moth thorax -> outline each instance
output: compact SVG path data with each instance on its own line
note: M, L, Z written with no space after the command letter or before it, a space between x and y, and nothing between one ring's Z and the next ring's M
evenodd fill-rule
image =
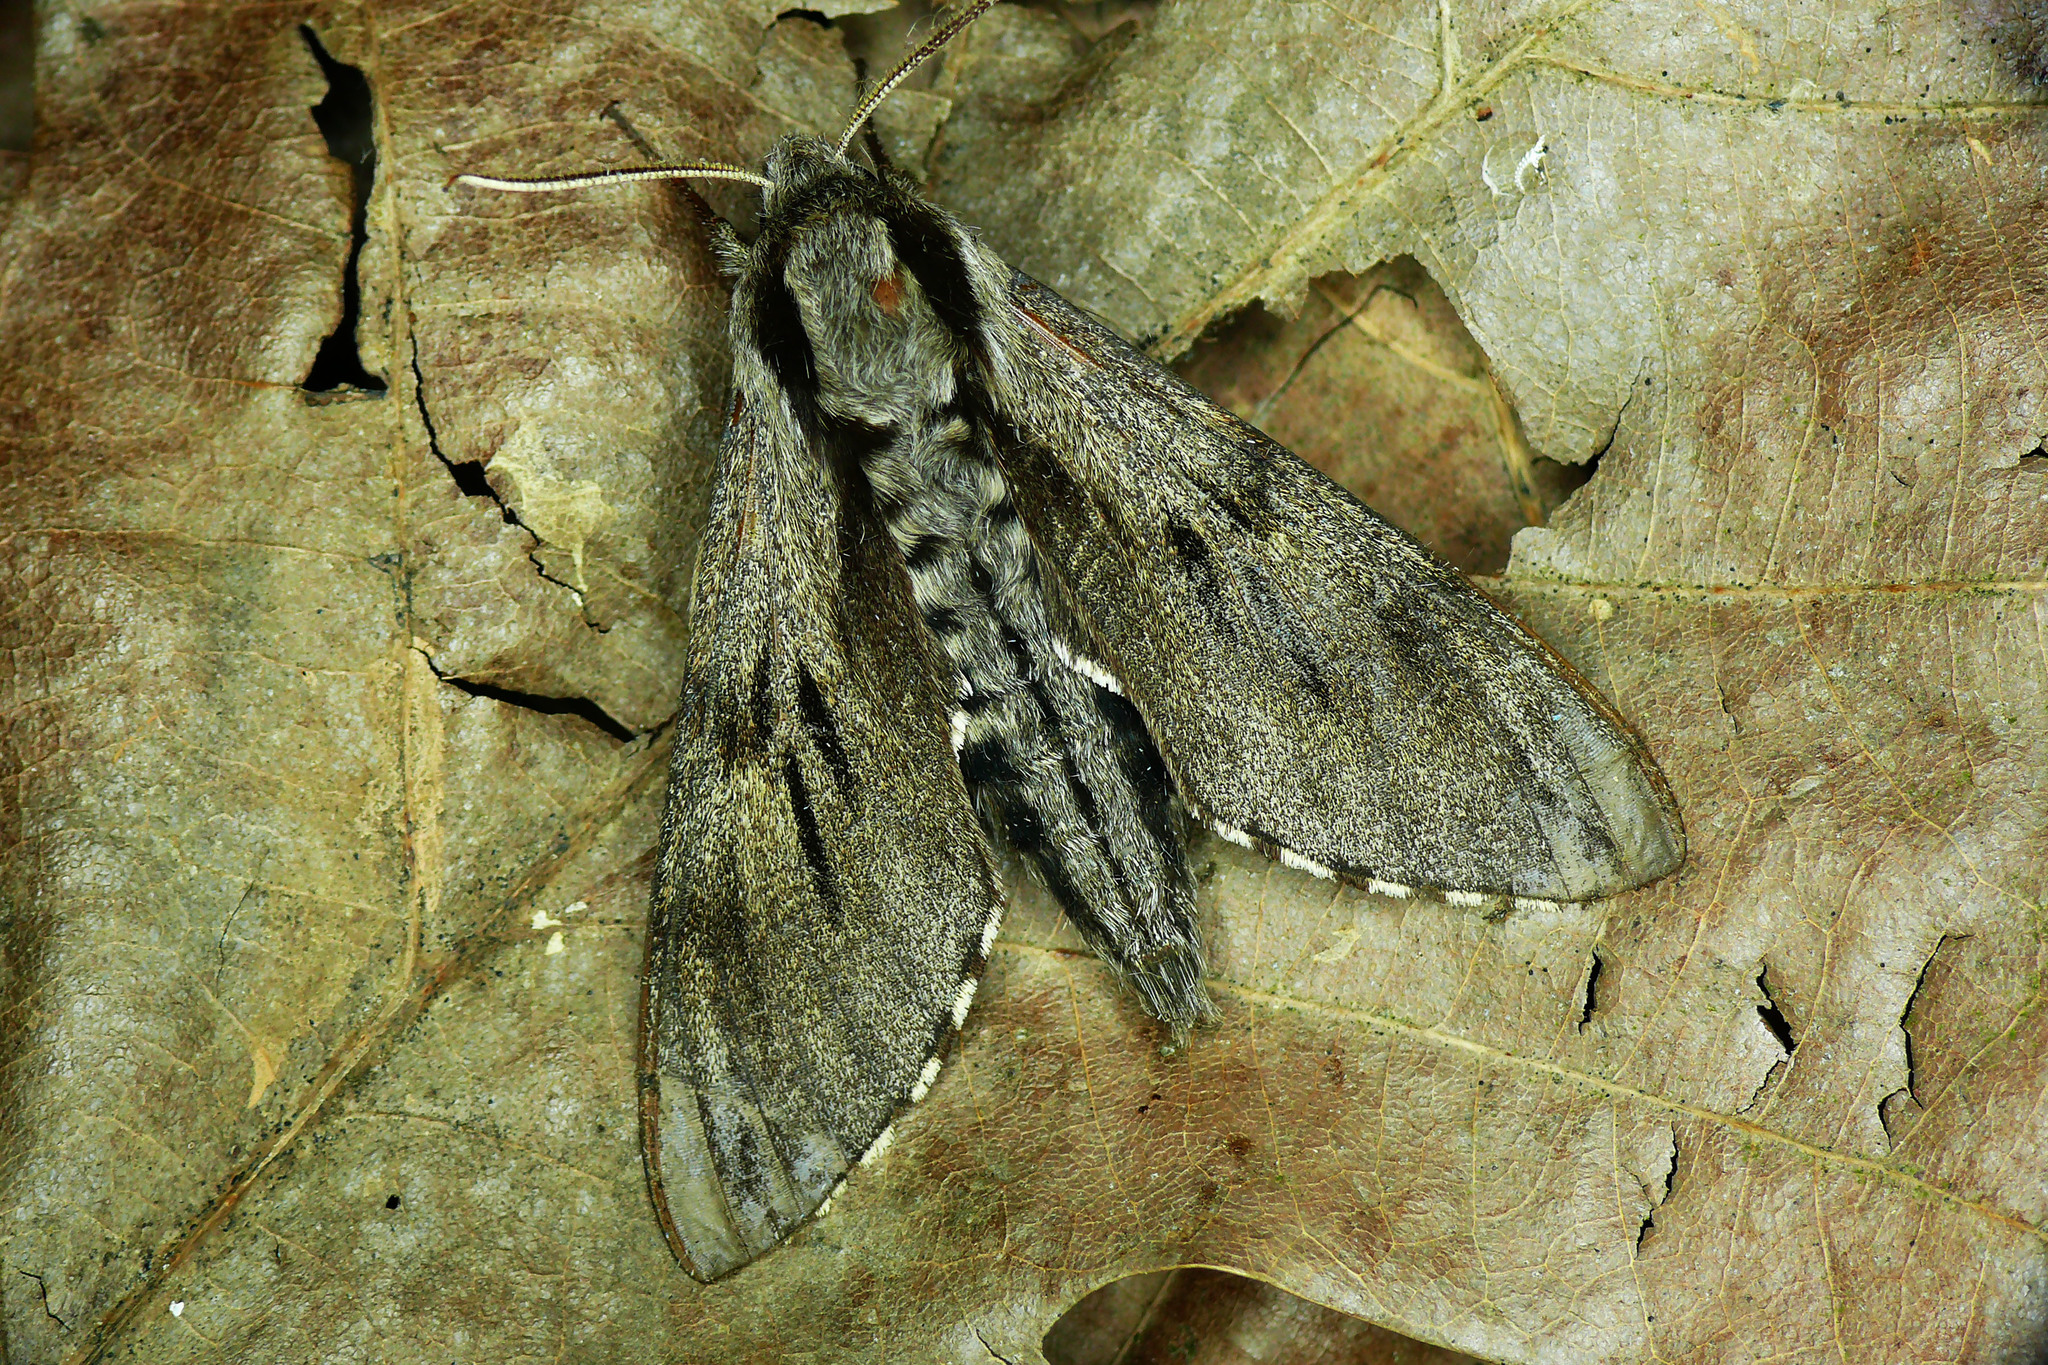
M953 401L961 346L933 310L915 274L900 263L891 246L887 228L879 219L858 210L846 210L806 224L793 235L784 274L813 352L821 406L830 414L876 427L904 427Z

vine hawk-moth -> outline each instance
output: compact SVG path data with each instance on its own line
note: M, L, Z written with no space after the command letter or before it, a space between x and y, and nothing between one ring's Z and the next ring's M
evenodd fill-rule
M886 1146L894 1116L925 1093L971 1001L1003 912L990 838L1017 851L1151 1014L1178 1032L1211 1014L1185 847L1186 818L1304 871L1394 896L1433 891L1455 904L1592 900L1657 880L1681 864L1685 844L1677 807L1644 747L1588 685L1463 578L1288 451L1195 392L1052 291L1007 266L885 159L870 130L865 161L849 150L880 100L994 0L976 0L862 99L837 142L787 134L757 172L710 161L524 182L462 176L483 187L536 191L634 179L705 177L751 182L763 193L758 235L746 243L697 199L730 288L731 406L698 565L643 983L641 1128L650 1186L669 1244L692 1274L711 1280L765 1253L826 1202L852 1166Z

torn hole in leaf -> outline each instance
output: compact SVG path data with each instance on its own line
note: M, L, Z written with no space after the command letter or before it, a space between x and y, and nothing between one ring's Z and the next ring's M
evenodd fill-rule
M923 0L907 0L893 5L876 4L874 8L843 15L832 25L841 35L845 50L866 83L881 79L916 45L911 35L917 30L929 31L933 8ZM900 89L928 90L946 56L942 53L936 60L927 62L911 74ZM777 20L789 17L786 11Z
M1887 1095L1879 1102L1878 1113L1879 1121L1885 1132L1888 1145L1894 1151L1910 1133L1923 1111L1908 1087L1901 1087Z
M505 522L517 524L517 516L498 497L489 484L484 463L477 460L454 462L442 456L442 462L463 496L488 499L497 505Z
M2021 472L2048 475L2048 445L2037 445L2034 449L2020 456L2017 463Z
M1760 1020L1788 1055L1795 1051L1798 1044L1791 1027L1768 983L1768 968L1760 968L1756 978L1756 985L1765 998L1765 1003L1755 1007Z
M828 136L837 135L863 92L896 68L900 60L927 38L938 22L932 6L916 0L900 4L887 0L820 0L810 7L780 11L759 52L753 97ZM920 66L870 115L857 142L856 159L864 159L868 133L878 137L889 159L919 182L925 178L927 152L951 108L951 101L930 92L931 81L950 54L944 53ZM750 189L733 200L733 212L706 186L699 187L747 237L753 229L759 195Z
M491 700L546 715L567 715L586 721L620 743L630 742L637 737L632 730L588 697L558 697L531 693L443 673L428 659L428 665L438 680L468 695Z
M1159 8L1158 0L1095 0L1091 3L1071 3L1067 0L1018 0L1017 7L1044 13L1071 30L1074 35L1076 56L1085 56L1093 46L1112 33L1128 24L1136 31L1151 21Z
M376 160L371 89L362 69L338 61L329 54L310 25L301 25L300 33L328 82L328 92L310 111L331 155L351 167L350 245L341 281L342 309L336 328L322 343L301 386L310 395L381 396L387 389L386 381L363 367L356 338L361 315L360 256L367 239L367 208L375 178Z
M1273 1285L1213 1268L1181 1268L1127 1277L1100 1288L1070 1308L1047 1333L1040 1348L1049 1365L1160 1365L1168 1362L1250 1360L1402 1361L1404 1365L1468 1365L1477 1358L1412 1338L1297 1297ZM1285 1343L1284 1354L1272 1354L1276 1343Z
M1916 1022L1916 1010L1928 983L1930 970L1951 940L1962 936L1944 935L1923 965L1900 1017L1900 1026L1905 1038L1905 1052L1907 1071L1906 1091L1918 1104L1923 1103L1918 1092L1914 1037Z
M1332 274L1314 280L1300 314L1287 320L1257 304L1213 328L1176 367L1181 376L1288 447L1467 574L1495 574L1507 567L1514 532L1542 523L1593 474L1594 462L1570 467L1536 454L1488 359L1440 287L1417 260L1401 256L1360 275Z
M1676 1186L1680 1155L1680 1148L1674 1133L1668 1126L1660 1125L1652 1135L1655 1150L1648 1172L1639 1172L1639 1179L1647 1173L1648 1179L1644 1181L1645 1211L1637 1230L1636 1247L1639 1255L1644 1252L1656 1223L1656 1215L1668 1202Z
M1583 1032L1598 1008L1598 986L1605 964L1603 955L1597 947L1591 953L1585 982L1581 1008L1577 1022L1578 1031Z
M1049 124L1083 101L1128 50L1159 9L1158 0L1096 0L1092 3L1067 3L1063 0L1018 0L987 14L934 59L919 68L891 100L907 89L948 103L973 86L972 102L997 121L1015 127ZM849 54L876 75L890 70L933 31L943 6L924 0L907 1L839 20ZM949 129L945 140L950 143L960 130ZM885 102L877 112L885 115L891 104Z

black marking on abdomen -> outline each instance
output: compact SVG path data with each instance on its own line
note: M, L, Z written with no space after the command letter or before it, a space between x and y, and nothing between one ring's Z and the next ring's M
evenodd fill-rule
M1136 706L1125 697L1098 685L1093 688L1095 705L1108 723L1117 758L1140 801L1141 819L1157 838L1177 851L1180 845L1174 826L1173 799L1176 789L1170 773Z
M971 794L983 788L1014 785L1021 777L1012 762L1005 738L992 736L971 741L964 746L958 756L964 782Z
M1028 691L1039 711L1040 721L1058 754L1064 774L1073 792L1078 810L1088 826L1091 836L1100 837L1100 809L1095 795L1081 774L1065 727L1041 680L1034 677L1028 684Z
M1042 817L1038 811L1027 803L1019 800L1002 800L1000 793L997 799L1002 829L1005 837L1015 851L1027 857L1036 857L1044 852L1048 844L1048 832Z
M1021 797L1021 792L1007 793L1012 799L1005 800L999 787L994 793L1003 836L1013 850L1030 861L1048 891L1065 911L1085 932L1100 933L1103 927L1087 900L1069 878L1041 813Z

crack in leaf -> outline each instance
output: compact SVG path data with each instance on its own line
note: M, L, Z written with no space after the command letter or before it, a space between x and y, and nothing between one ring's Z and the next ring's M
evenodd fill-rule
M467 678L442 670L425 649L416 649L436 679L468 695L492 700L524 710L546 715L569 715L585 721L620 743L630 743L638 737L634 731L609 713L594 698L553 696L528 692Z
M526 556L539 578L574 595L585 626L601 634L608 633L610 627L596 620L591 614L585 590L553 575L539 558L541 548L548 543L490 483L485 463L479 460L456 462L443 449L426 398L426 385L420 363L418 340L415 336L412 341L411 365L415 405L424 427L430 451L444 468L464 496L487 500L497 508L504 522L516 526L534 541ZM580 567L581 544L573 550Z
M1768 968L1760 966L1755 978L1755 984L1765 998L1765 1003L1755 1007L1759 1019L1770 1032L1789 1059L1796 1051L1798 1043L1768 983Z
M54 1312L50 1305L47 1285L42 1275L24 1269L16 1271L20 1275L37 1283L43 1313L67 1333L70 1329L70 1325Z
M1597 1011L1597 987L1605 962L1604 955L1596 945L1589 955L1589 963L1584 981L1581 1006L1576 1023L1577 1032L1583 1033Z

